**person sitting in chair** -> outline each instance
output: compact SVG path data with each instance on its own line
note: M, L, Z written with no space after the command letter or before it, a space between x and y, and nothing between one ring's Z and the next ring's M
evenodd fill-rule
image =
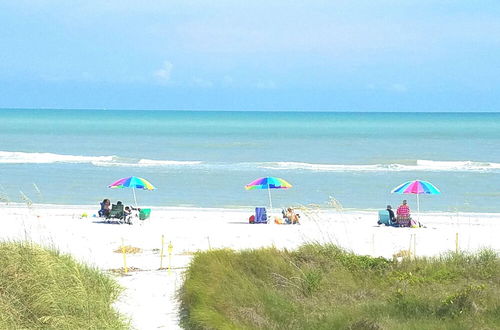
M130 206L126 206L124 209L124 216L123 218L125 223L132 224L132 208Z
M288 217L288 212L284 209L282 209L282 217L284 221L284 224L291 224L291 220Z
M300 215L297 213L295 213L295 216L292 221L292 224L300 224L299 219L300 219Z
M403 200L401 205L398 208L396 213L397 215L397 223L402 226L409 227L410 225L411 218L410 213L410 209L408 205L406 200Z
M110 212L110 207L111 203L109 199L105 199L99 204L101 205L101 209L98 211L99 217L108 217Z
M389 214L389 218L391 222L396 222L396 218L391 206L392 205L387 205L387 210Z
M285 214L285 219L289 220L287 222L287 223L292 224L299 224L299 220L300 216L294 212L292 208L288 208L286 213Z

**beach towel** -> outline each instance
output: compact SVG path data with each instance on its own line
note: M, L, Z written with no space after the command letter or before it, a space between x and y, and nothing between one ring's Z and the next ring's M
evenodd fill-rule
M266 208L262 207L256 207L255 210L255 223L267 223L267 215Z

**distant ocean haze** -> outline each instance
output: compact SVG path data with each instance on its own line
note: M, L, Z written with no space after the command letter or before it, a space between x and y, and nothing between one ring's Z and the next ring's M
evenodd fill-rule
M332 195L346 208L369 209L383 208L387 204L398 204L404 197L414 204L414 196L391 195L390 190L402 182L417 179L432 181L443 193L438 196L421 196L422 211L455 211L500 212L500 113L331 113L301 112L187 112L165 111L45 110L4 110L0 112L0 194L21 203L20 190L35 202L61 204L94 204L106 197L131 203L132 193L127 189L110 189L106 186L118 178L134 175L146 178L158 187L157 191L137 192L138 201L144 205L212 207L253 207L267 204L267 193L262 191L245 191L242 186L261 176L279 176L293 184L293 189L272 191L275 207L310 203L325 204Z

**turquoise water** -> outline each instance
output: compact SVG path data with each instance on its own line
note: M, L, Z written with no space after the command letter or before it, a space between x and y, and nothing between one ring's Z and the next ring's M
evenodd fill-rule
M500 212L500 113L313 113L291 112L186 112L164 111L46 110L5 110L0 110L0 193L14 202L22 202L20 190L34 202L61 204L92 204L106 197L113 201L120 199L127 203L132 201L132 192L126 189L114 190L106 188L108 184L122 177L133 175L145 177L158 187L156 191L138 191L139 204L171 206L231 207L263 205L267 204L267 191L245 191L242 186L261 176L279 176L295 185L291 190L273 190L273 204L278 207L291 204L326 203L331 195L346 208L379 208L389 204L398 204L403 196L390 194L390 190L402 182L418 178L432 182L443 192L440 196L421 196L422 210ZM413 203L415 196L406 196Z

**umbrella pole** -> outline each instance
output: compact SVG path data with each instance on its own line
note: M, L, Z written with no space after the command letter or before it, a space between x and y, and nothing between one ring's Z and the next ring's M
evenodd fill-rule
M132 187L133 191L134 200L135 204L136 209L137 207L137 203L135 189L136 188Z
M271 193L270 188L268 183L268 190L269 200L270 206L270 210L271 212L273 207L272 204Z
M419 194L416 194L417 198L417 210L418 214L417 218L418 222L420 220L420 216L419 201Z

